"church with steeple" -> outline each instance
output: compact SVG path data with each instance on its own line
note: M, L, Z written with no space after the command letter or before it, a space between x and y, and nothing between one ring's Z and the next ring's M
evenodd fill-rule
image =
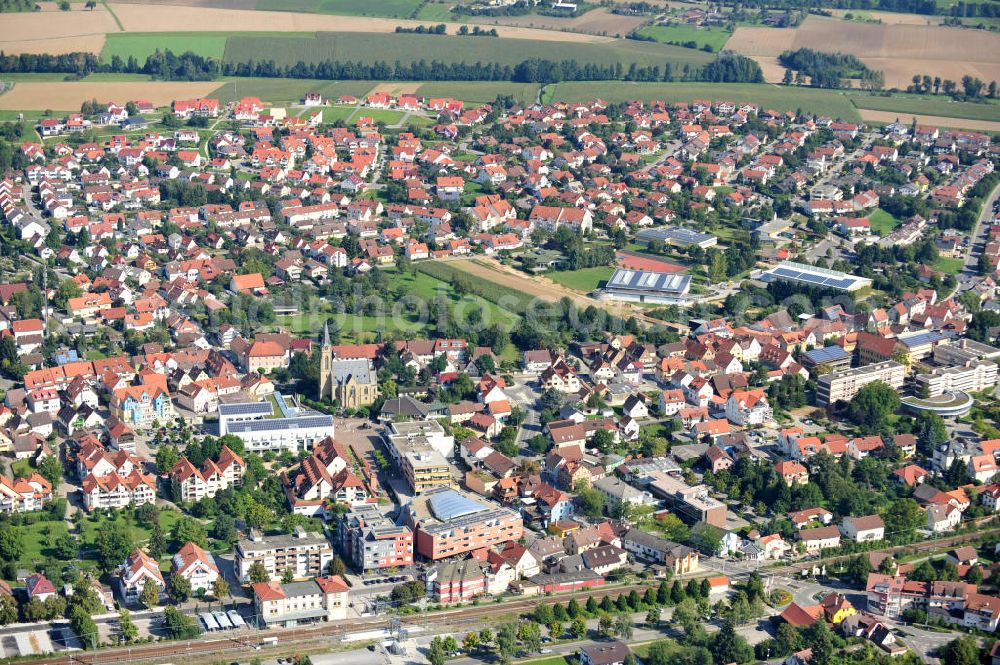
M377 374L370 358L349 358L336 356L330 339L329 326L325 324L320 354L319 390L318 399L331 401L343 408L357 409L374 403L379 394Z

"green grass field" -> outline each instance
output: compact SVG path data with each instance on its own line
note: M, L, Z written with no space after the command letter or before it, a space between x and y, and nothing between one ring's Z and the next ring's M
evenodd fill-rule
M443 2L428 2L421 6L419 11L415 17L417 20L421 20L441 22L453 20L451 9L452 3Z
M409 18L421 3L420 0L380 0L376 2L366 2L362 0L259 0L256 7L258 10L281 11L344 15L353 16L367 16L397 18Z
M849 97L838 92L808 88L792 88L761 84L669 83L637 83L609 81L605 82L569 82L546 86L545 101L557 101L580 102L598 98L611 102L618 102L637 99L679 102L700 98L720 100L755 102L766 108L782 111L794 111L801 108L804 112L827 115L846 120L860 120L859 116Z
M52 520L45 520L26 526L20 527L21 541L24 545L24 552L17 562L19 567L33 569L33 563L54 555L51 548L58 538L69 531L67 525L64 521Z
M510 96L522 103L534 103L538 90L538 85L534 84L499 81L442 81L423 83L418 90L419 94L429 97L450 97L463 100L468 104L492 103L498 95Z
M733 33L720 28L710 28L700 29L694 26L682 25L653 25L641 28L638 33L643 36L652 38L661 43L677 42L682 43L694 41L700 48L706 45L710 46L713 51L720 51Z
M906 114L919 114L955 118L992 121L1000 121L1000 103L992 102L977 103L969 102L954 102L940 97L896 96L887 97L864 95L854 95L851 100L857 108L900 113L900 121L907 122Z
M545 274L556 283L571 289L586 293L594 290L608 280L614 271L614 267L604 266L580 269L573 271L552 271Z
M340 330L340 338L347 341L362 342L374 340L378 331L401 333L422 334L436 325L436 318L417 310L410 311L391 302L389 310L380 315L357 315L349 313L323 312L314 316L303 314L277 317L278 324L287 327L297 334L317 335L327 318L335 323ZM409 272L399 273L392 269L384 270L390 277L393 290L402 290L420 304L420 309L429 308L440 293L449 299L452 316L467 317L472 310L479 309L483 326L498 323L508 329L514 326L519 318L517 314L501 307L478 295L458 295L450 284L423 271L431 263L418 263L416 275Z
M617 62L627 66L632 63L643 66L660 65L669 62L676 68L688 65L696 68L711 60L712 55L694 50L654 43L626 40L604 43L571 43L536 40L511 40L499 38L475 38L454 36L383 33L319 33L313 35L291 34L282 37L252 36L233 34L228 41L223 58L228 62L244 62L252 60L272 59L279 65L293 65L300 61L309 63L327 61L396 62L409 63L417 60L438 61L449 63L495 63L513 66L527 59L574 60L581 64L589 63L606 65Z
M889 235L901 222L889 213L881 209L878 209L868 217L869 219L872 231L881 236Z
M189 51L204 57L221 58L225 52L228 33L108 33L101 55L103 62L109 62L114 55L126 60L130 57L135 57L141 64L150 55L158 49L162 51L170 50L177 55Z
M369 117L376 123L383 122L387 125L393 125L398 123L404 117L405 113L401 111L386 109L372 109L366 108L361 110L351 119L355 121L362 116Z
M956 258L940 256L932 265L934 269L948 274L957 275L962 271L964 264L963 258Z
M224 79L219 88L212 92L212 96L219 98L222 103L238 100L246 96L256 96L267 102L297 102L308 92L318 92L326 97L335 99L341 95L364 96L377 83L370 81L332 81L308 79L280 79L242 77ZM326 120L331 109L324 109L324 118Z

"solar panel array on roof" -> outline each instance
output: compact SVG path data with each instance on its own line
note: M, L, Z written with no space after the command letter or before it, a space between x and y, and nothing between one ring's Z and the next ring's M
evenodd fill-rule
M850 290L865 280L844 273L823 268L809 266L792 262L786 262L763 274L762 278L768 281L778 278L801 282L816 286L844 290Z
M447 521L484 511L484 506L452 490L447 490L431 497L428 502L435 517L442 521Z
M944 338L944 335L937 331L928 331L913 335L899 338L899 341L908 347L914 347L923 344L933 343Z
M240 421L227 424L228 432L239 433L286 430L289 429L303 429L329 427L333 426L333 417L328 415L315 415L292 418Z
M820 364L842 359L850 355L843 348L836 346L823 347L825 348L814 349L805 353L805 357L810 361L816 364Z
M219 416L257 416L262 417L271 415L273 411L273 407L269 401L257 402L226 404L219 404Z
M618 268L609 280L605 288L630 289L640 291L660 291L680 293L685 293L689 287L690 275L641 271L635 271Z

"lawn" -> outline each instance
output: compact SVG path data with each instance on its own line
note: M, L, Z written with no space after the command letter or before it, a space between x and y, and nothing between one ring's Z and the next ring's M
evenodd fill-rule
M86 516L81 523L82 544L85 548L94 546L97 535L105 525L115 522L122 522L128 526L134 542L141 545L148 541L150 534L150 530L144 526L139 525L130 512L124 512L118 511L108 517L100 513L96 513ZM179 512L172 510L160 510L160 524L164 532L169 535L175 524L182 517Z
M50 548L60 536L68 532L67 524L63 521L57 520L46 520L20 527L21 541L24 545L24 552L18 561L18 567L32 569L34 563L54 555Z
M528 659L517 661L518 665L568 665L568 662L564 656L556 655L538 659Z
M992 102L975 103L971 102L955 102L942 97L922 96L890 96L852 95L851 100L857 108L900 113L902 122L908 121L902 114L913 114L990 121L1000 121L1000 103Z
M532 58L555 60L574 60L580 64L597 64L606 66L617 63L627 66L633 63L643 66L671 64L677 70L685 65L699 67L713 58L710 54L680 47L630 40L596 43L574 43L524 39L474 38L445 35L378 33L318 33L312 36L294 32L282 37L252 36L235 32L228 40L224 60L232 63L273 59L278 66L294 66L297 62L316 63L328 61L374 63L399 61L406 64L421 60L449 63L486 63L513 66Z
M353 119L356 120L362 116L371 118L376 123L383 122L387 125L395 125L404 117L405 113L401 111L386 109L372 109L366 108L360 110Z
M545 101L583 102L599 98L609 102L619 102L636 99L683 102L698 98L739 102L753 102L776 111L795 111L800 109L804 112L826 115L845 120L861 120L849 96L836 91L807 88L784 87L765 84L668 83L638 83L614 81L597 82L565 82L546 87Z
M869 216L869 219L872 231L881 236L885 236L892 232L896 227L900 225L901 221L896 218L889 213L879 208Z
M962 271L964 264L963 258L955 258L941 256L931 265L935 270L949 274L956 275Z
M207 33L112 33L108 34L100 56L104 62L110 62L113 56L118 56L124 60L133 57L142 63L157 50L164 51L169 50L176 54L181 54L189 51L201 56L221 59L225 51L228 37L228 33L205 32Z
M549 272L544 275L557 283L568 288L586 293L597 289L600 285L608 280L614 271L614 267L604 266L587 268L570 271L555 271Z
M680 44L694 41L699 49L707 45L714 51L720 51L731 36L732 32L719 28L708 28L702 29L687 25L650 25L637 30L639 35L651 38L661 43L669 43Z

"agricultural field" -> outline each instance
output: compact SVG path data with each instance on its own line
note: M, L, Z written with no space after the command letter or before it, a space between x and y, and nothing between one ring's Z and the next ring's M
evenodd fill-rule
M698 49L708 45L712 51L721 51L733 33L720 28L699 28L687 25L652 25L643 27L637 31L639 35L651 38L661 43L677 43L696 42Z
M614 271L614 267L604 266L587 268L570 271L554 271L546 273L545 276L566 287L584 293L588 293L598 288L609 279Z
M958 81L965 75L976 76L986 81L1000 79L1000 34L983 31L930 25L861 23L811 16L796 28L739 27L727 44L727 48L755 58L761 65L768 80L779 81L785 71L777 62L777 56L784 50L835 44L835 50L857 56L870 68L884 71L886 86L904 89L915 74L937 76Z
M15 84L12 89L0 95L0 110L23 111L50 109L68 109L78 111L84 101L95 99L103 102L112 101L123 103L128 100L147 99L157 106L167 106L172 100L206 96L219 87L219 82L164 82L160 81L130 82L75 81L71 82L23 82Z
M993 121L1000 121L1000 103L990 102L979 103L969 102L955 102L942 97L900 96L887 97L864 95L857 95L851 100L857 108L862 109L893 112L903 114L931 115L943 117Z
M341 33L394 33L397 26L414 27L421 25L421 21L370 16L348 16L286 11L263 12L250 9L228 9L205 6L187 6L181 7L159 4L115 3L111 5L121 24L123 32L148 32L152 29L158 32L217 32L220 26L231 32L292 32L307 33L321 31L331 31ZM594 35L544 30L513 26L503 26L497 29L501 38L545 41L549 42L606 43L611 40ZM37 21L26 28L29 34L46 34L45 22ZM448 32L455 35L460 23L448 23ZM38 14L24 14L30 18ZM115 28L104 32L115 32Z
M421 4L420 0L380 0L376 2L365 2L357 0L259 0L256 6L257 10L306 12L311 13L356 16L372 16L394 18L409 18Z
M849 96L835 91L806 88L781 87L764 84L663 83L597 82L568 82L545 86L545 100L579 102L599 98L612 102L638 99L677 102L700 98L723 100L754 102L764 107L782 111L794 111L799 108L808 113L828 115L845 120L859 120L859 115Z
M130 57L134 57L141 63L157 49L163 51L169 50L177 54L192 52L200 56L221 59L224 53L228 37L227 33L114 33L107 36L101 53L102 61L109 62L114 55L126 60Z
M454 15L453 20L466 21L494 26L506 25L548 29L554 31L566 31L606 36L623 37L642 25L649 19L644 16L633 16L614 14L608 8L600 7L585 12L575 17L548 16L534 13L521 16L487 17L469 17ZM419 16L423 19L423 10ZM443 5L426 5L440 7Z
M699 67L712 59L710 54L679 47L629 40L611 41L599 44L556 43L540 40L520 40L513 49L509 41L497 38L407 34L357 33L340 32L290 37L252 37L235 34L228 39L224 59L229 62L242 62L261 59L265 53L279 65L293 65L298 62L318 62L328 60L392 63L397 60L406 63L421 59L455 63L487 62L513 66L527 59L574 60L579 63L607 64L617 62L627 67L631 62L641 66L662 65L669 61L676 69L685 65Z

